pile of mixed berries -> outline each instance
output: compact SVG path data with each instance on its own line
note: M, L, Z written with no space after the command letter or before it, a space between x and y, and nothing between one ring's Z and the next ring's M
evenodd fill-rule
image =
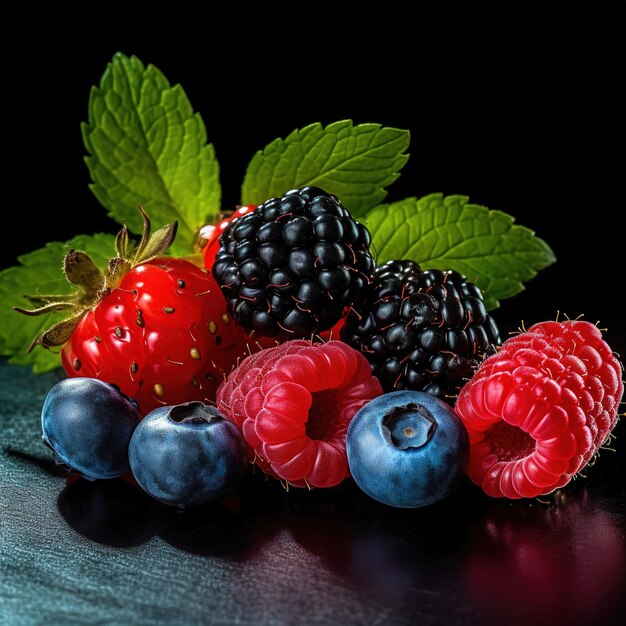
M501 343L498 328L484 305L481 291L455 270L422 269L414 262L402 259L375 266L368 229L355 220L336 197L316 187L304 187L255 206L240 207L230 218L204 229L203 269L189 261L162 256L175 234L175 224L151 236L148 217L141 242L133 246L124 230L117 238L117 255L102 274L83 253L71 250L65 262L67 278L82 289L67 305L70 316L33 342L62 348L62 362L69 377L50 390L42 410L43 436L58 462L92 480L132 474L140 486L153 497L172 506L190 507L221 498L235 488L251 463L269 476L296 487L334 487L350 476L368 496L394 507L419 507L438 501L456 489L466 475L492 497L535 497L563 486L587 464L612 433L623 391L622 368L596 326L583 321L543 322ZM61 304L42 301L44 309Z

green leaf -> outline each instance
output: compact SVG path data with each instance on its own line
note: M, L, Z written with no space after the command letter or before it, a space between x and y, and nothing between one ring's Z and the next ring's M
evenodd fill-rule
M99 87L92 87L89 100L88 122L82 125L83 140L89 155L86 160L93 182L90 188L112 217L122 224L126 223L132 232L141 233L142 221L136 206L142 203L157 228L179 220L178 237L171 249L173 255L189 254L199 228L218 219L220 207L219 169L213 146L207 143L206 130L199 114L193 112L190 102L180 85L171 86L163 74L153 65L144 66L138 58L117 53L107 67Z
M370 230L377 263L381 264L393 259L412 259L424 269L454 269L465 275L483 290L487 309L499 307L499 300L515 295L524 289L523 283L534 277L537 272L555 261L555 257L549 246L526 227L514 224L514 218L500 211L469 203L467 197L454 195L445 197L441 194L432 194L419 199L409 198L395 203L381 205L372 210L361 220Z
M294 131L285 139L277 139L255 154L248 166L242 188L242 204L259 204L271 197L279 197L291 189L314 185L336 195L344 205L355 217L378 205L387 195L385 188L395 180L408 159L409 132L372 123L354 126L351 120L342 120L324 127L316 123Z
M67 281L62 270L63 260L68 251L73 248L86 252L100 269L105 268L115 246L115 237L107 234L78 235L66 243L54 242L18 258L20 264L6 269L0 273L0 354L10 357L9 362L16 364L31 364L35 373L43 372L60 366L59 354L37 346L30 354L25 353L31 341L54 323L68 317L68 312L46 314L38 317L27 317L12 310L12 306L32 308L23 294L69 294L76 288Z

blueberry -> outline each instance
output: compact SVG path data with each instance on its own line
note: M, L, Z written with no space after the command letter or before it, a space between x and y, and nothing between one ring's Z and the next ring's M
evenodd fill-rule
M445 402L427 393L404 390L387 393L371 401L358 411L350 423L347 433L347 455L351 473L358 486L371 497L390 506L412 508L424 506L443 499L458 487L466 473L469 459L469 441L466 429L454 412Z
M233 490L243 475L247 464L247 447L237 426L224 418L216 409L199 402L191 402L173 406L166 406L156 409L147 415L137 427L129 445L129 457L131 469L136 480L147 493L159 501L181 508L196 506L221 498Z
M42 409L42 422L43 440L54 452L56 461L90 479L119 477L129 471L128 456L128 447L132 434L141 418L137 403L121 393L117 387L93 378L76 377L62 380L49 391Z

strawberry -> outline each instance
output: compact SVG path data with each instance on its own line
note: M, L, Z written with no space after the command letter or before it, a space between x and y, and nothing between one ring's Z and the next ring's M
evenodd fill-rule
M160 256L172 242L176 232L176 224L160 229L150 238L150 222L144 211L144 234L137 248L132 250L126 229L122 229L116 240L117 254L103 275L84 252L69 250L64 262L64 270L69 281L81 287L81 291L59 302L55 297L38 296L35 300L44 305L40 309L19 311L31 315L65 309L72 311L72 316L56 324L33 341L31 349L38 343L47 348L62 345L62 363L67 375L97 378L117 385L121 391L137 401L143 415L161 405L171 405L193 400L213 401L218 386L245 350L247 336L227 314L225 299L212 276L187 260Z

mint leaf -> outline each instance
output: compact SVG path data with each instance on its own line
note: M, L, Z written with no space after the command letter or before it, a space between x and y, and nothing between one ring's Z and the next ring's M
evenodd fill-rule
M213 146L207 143L206 131L199 113L194 113L181 85L171 86L163 74L153 65L144 66L138 58L116 53L102 77L100 86L92 88L89 99L88 122L82 125L83 140L89 155L86 160L93 182L90 188L112 217L136 233L141 233L142 221L136 206L142 203L157 228L179 220L178 236L171 249L173 255L189 254L198 228L217 220L220 209L219 169Z
M42 315L38 317L27 317L14 311L10 307L34 308L24 299L23 294L68 294L75 290L74 286L67 282L62 271L63 260L68 251L73 248L86 252L100 269L104 269L114 250L115 237L107 234L78 235L66 243L54 242L18 258L20 264L6 269L0 273L0 354L10 357L9 362L16 364L31 364L35 373L43 372L60 366L60 358L58 354L38 346L30 353L25 353L32 340L55 322L63 319L68 316L67 312Z
M248 166L242 188L242 204L259 204L271 197L279 197L292 188L314 185L336 195L344 205L355 217L378 205L387 195L385 188L397 178L408 157L405 153L410 139L408 131L370 123L354 126L351 120L342 120L324 127L316 123L294 131L285 139L277 139L255 154Z
M381 264L392 259L412 259L425 269L454 269L464 274L484 291L486 308L491 309L499 307L499 300L515 295L524 289L522 283L534 277L537 272L555 261L554 254L548 245L528 228L514 224L514 218L500 211L469 203L467 197L454 195L445 197L441 194L432 194L419 199L409 198L395 203L381 205L372 210L361 220L370 230L377 263Z

